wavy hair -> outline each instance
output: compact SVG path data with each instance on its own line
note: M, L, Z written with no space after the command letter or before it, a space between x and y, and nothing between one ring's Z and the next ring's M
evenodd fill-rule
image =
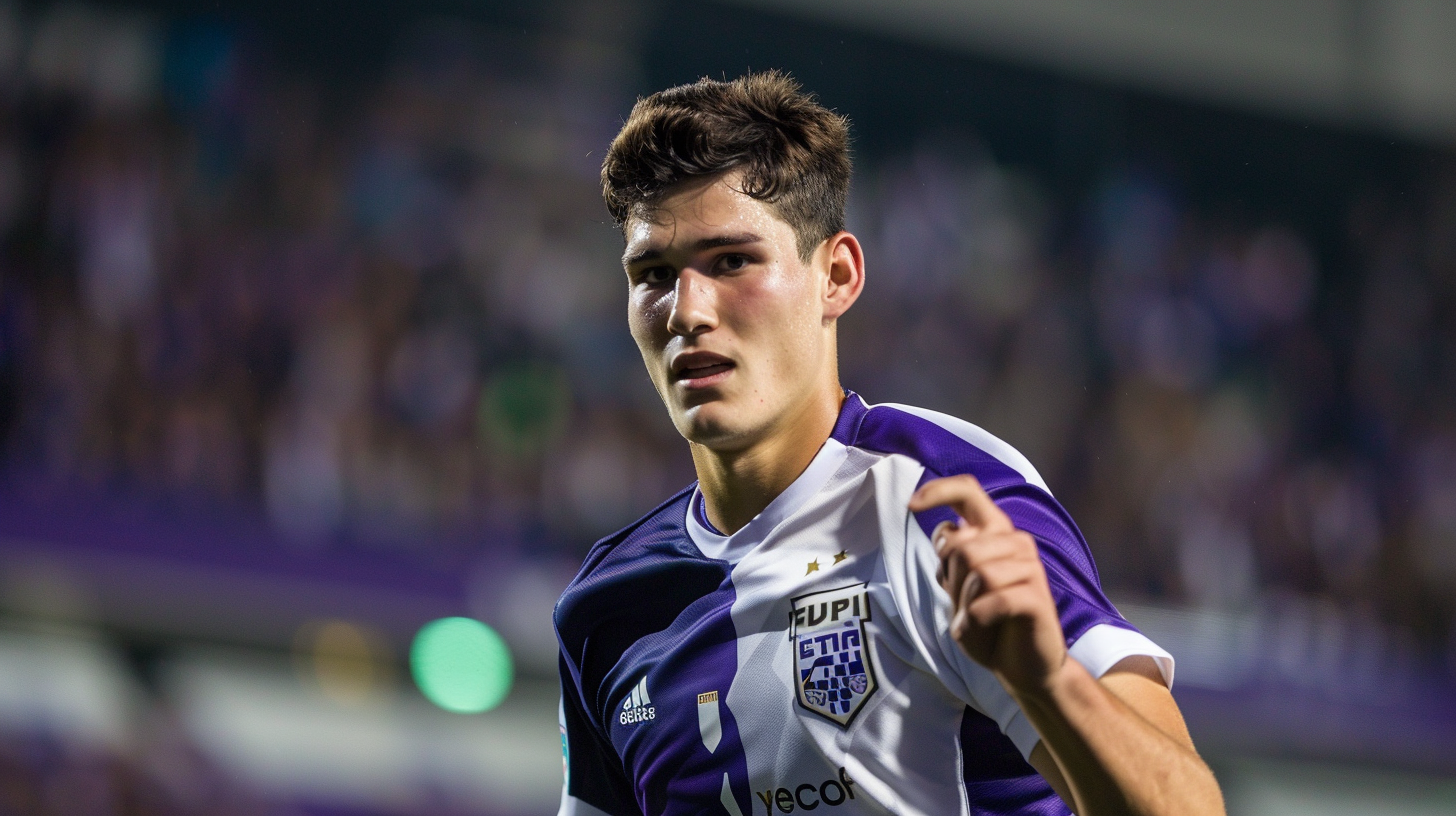
M672 187L683 181L741 170L743 193L768 204L794 229L800 257L807 260L824 240L843 229L851 171L847 119L823 107L784 72L766 71L723 82L706 78L640 98L608 150L600 175L606 207L620 229L632 218L646 217Z

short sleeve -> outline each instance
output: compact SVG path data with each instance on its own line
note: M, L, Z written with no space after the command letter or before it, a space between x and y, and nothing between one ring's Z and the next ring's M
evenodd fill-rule
M931 671L956 696L994 722L1028 760L1040 737L1014 700L992 673L970 659L950 635L951 599L935 579L939 560L926 533L912 516L906 525L905 547L898 570L897 593L910 601L908 625L915 627L918 640L925 646ZM1124 657L1145 654L1156 659L1166 678L1171 683L1172 657L1112 611L1080 631L1080 636L1068 635L1069 653L1098 678ZM1052 590L1065 631L1068 627L1068 609L1084 617L1091 616L1082 606L1083 598L1068 598L1068 589L1053 582ZM1041 546L1046 564L1045 545Z
M1166 685L1172 688L1174 661L1171 655L1140 632L1120 614L1103 592L1089 546L1065 509L1044 488L1024 482L992 486L987 491L1017 528L1031 534L1037 542L1070 654L1096 677L1100 677L1124 658L1137 655L1151 656L1159 667Z
M615 752L589 720L582 705L579 691L563 657L561 668L562 695L559 710L559 721L563 751L564 783L558 816L642 816L632 794L632 787Z
M996 723L1026 759L1041 737L997 679L967 656L949 635L951 600L936 580L938 560L928 536L940 522L955 518L947 507L913 514L904 508L911 493L921 484L944 475L966 473L975 477L1015 525L1035 538L1071 656L1099 677L1126 656L1145 655L1154 658L1171 686L1173 658L1124 619L1103 593L1086 543L1062 506L1044 489L998 459L975 449L979 456L942 456L930 465L911 459L891 465L894 498L884 512L900 514L893 520L904 532L885 551L887 575L903 620L920 648L930 669L950 692ZM955 448L950 443L938 449Z
M1128 624L1103 593L1087 541L1029 461L1014 448L979 427L952 416L909 406L889 404L869 407L856 395L850 395L835 431L836 438L863 449L906 456L920 465L913 487L935 478L961 474L972 475L1019 529L1031 534L1037 541L1071 654L1098 676L1124 657L1143 653L1155 658L1169 687L1173 676L1173 658ZM914 514L915 525L926 538L938 523L955 517L947 507ZM932 550L930 578L934 577L934 555Z
M883 542L887 582L900 619L911 641L915 643L926 668L953 695L994 722L1002 733L1009 737L1024 757L1028 757L1038 738L1014 701L991 672L973 661L950 636L951 599L935 579L938 561L928 537L911 515L902 511L904 539Z

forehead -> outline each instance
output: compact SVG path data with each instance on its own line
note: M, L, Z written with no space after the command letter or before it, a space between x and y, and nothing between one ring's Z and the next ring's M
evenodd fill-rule
M780 217L773 207L742 192L737 174L690 180L671 189L654 207L633 213L624 226L627 247L623 257L632 257L646 250L663 251L686 246L716 234L755 234L769 241L794 240L793 228Z

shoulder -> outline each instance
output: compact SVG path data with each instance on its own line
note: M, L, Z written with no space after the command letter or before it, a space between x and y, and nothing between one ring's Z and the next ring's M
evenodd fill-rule
M683 531L689 503L696 483L688 485L629 525L595 542L588 552L580 569L566 591L591 581L594 573L615 559L629 558L643 550L658 549Z
M1024 455L986 430L964 420L940 412L894 403L871 405L852 393L834 433L847 445L870 451L905 456L921 465L916 486L934 478L962 474L972 475L1019 529L1030 533L1044 544L1043 553L1055 580L1065 580L1091 587L1097 584L1095 565L1085 539L1064 507L1054 498L1044 480ZM912 514L927 537L940 522L955 519L953 511L942 507Z
M718 586L724 578L721 566L698 555L686 532L685 521L692 490L691 484L626 528L598 541L590 550L580 570L558 599L553 618L566 657L579 659L589 637L603 627L629 619L635 623L629 629L649 628L656 618L682 605L674 601L680 594L696 598Z
M972 474L1017 528L1030 534L1036 539L1069 644L1101 624L1130 629L1104 594L1089 545L1066 509L1058 502L1032 464L1013 447L978 426L949 415L911 406L892 404L869 405L852 393L834 433L845 444L868 451L905 456L922 466L914 476L900 476L901 496L909 478L916 478L916 485L937 477L961 474ZM929 581L937 566L928 538L939 523L956 519L950 508L940 507L909 514L915 523L906 525L907 532L916 528L924 535L905 542L906 567L900 568L907 582L912 576ZM1109 641L1115 645L1123 642L1114 634Z
M1031 485L1050 495L1049 488L1029 460L1012 446L976 425L951 415L912 406L890 403L870 405L856 394L851 393L833 436L848 446L879 453L904 455L919 462L932 477L970 473L989 489L999 486L1020 483Z

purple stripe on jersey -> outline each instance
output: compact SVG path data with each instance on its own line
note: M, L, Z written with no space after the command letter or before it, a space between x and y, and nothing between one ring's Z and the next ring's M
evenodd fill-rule
M1037 541L1061 623L1069 645L1094 626L1103 623L1132 629L1104 596L1086 541L1068 514L1055 499L999 459L930 420L885 405L868 409L857 396L850 392L832 435L844 444L882 453L906 454L926 467L922 481L955 474L972 474L1017 527L1031 534ZM972 814L991 816L1066 816L1070 810L991 719L967 707L961 729L964 782ZM948 507L916 514L916 520L928 536L940 522L956 518Z
M721 812L722 780L726 772L742 813L750 813L751 795L745 756L736 721L724 702L737 671L737 635L730 615L736 596L727 562L703 558L687 536L684 524L691 494L689 489L621 533L599 542L587 557L587 564L563 594L555 615L564 660L563 694L576 696L564 701L570 753L569 791L579 798L611 814L648 813L672 816ZM714 751L703 744L697 717L698 694L718 691L721 738Z
M745 755L736 722L725 702L737 668L737 634L730 615L736 595L730 579L726 579L721 588L683 615L696 619L688 632L664 632L671 640L662 644L660 652L650 644L634 660L657 660L648 676L658 717L645 725L619 744L625 765L636 780L640 805L644 813L684 816L723 812L720 800L723 775L727 771L731 789L742 813L751 813L752 800ZM722 731L721 741L711 754L702 741L697 712L698 694L718 691L718 710Z
M843 402L835 425L831 433L831 437L848 446L853 444L861 423L869 411L863 400L855 393L851 391L846 391L846 396Z
M716 535L723 536L727 535L717 529L709 519L706 512L705 500L701 493L697 491L692 502L691 511L696 521L706 530Z
M1095 625L1105 623L1132 629L1103 594L1088 546L1073 521L1057 501L1039 487L1029 484L1014 468L931 421L885 405L868 409L851 393L833 434L843 443L868 450L908 455L926 468L922 481L949 475L972 474L1015 525L1037 539L1069 646ZM953 511L943 507L916 514L916 520L928 536L940 522L955 519Z
M979 746L995 746L1008 741L994 721L970 707L965 707L960 733L963 759L963 777L972 816L1070 816L1070 809L1014 747L1009 750L989 751Z

